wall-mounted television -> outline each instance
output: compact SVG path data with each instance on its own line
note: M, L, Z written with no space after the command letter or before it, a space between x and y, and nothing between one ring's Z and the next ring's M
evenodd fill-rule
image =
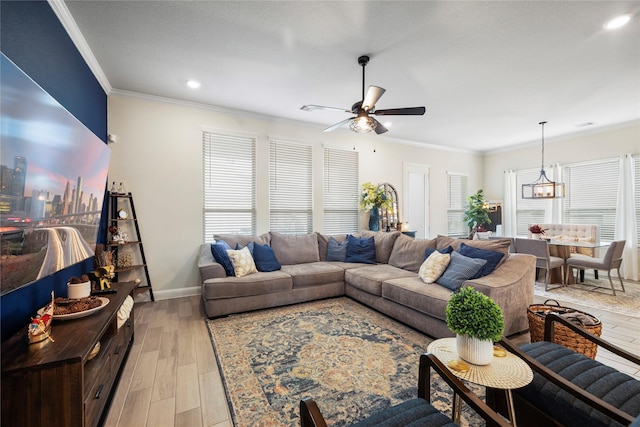
M0 112L0 294L5 294L93 256L102 212L110 154L110 150L105 143L87 128L3 54L0 54L1 65Z

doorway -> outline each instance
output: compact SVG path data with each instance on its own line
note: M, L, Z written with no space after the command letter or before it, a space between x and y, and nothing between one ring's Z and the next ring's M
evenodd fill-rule
M429 167L425 165L403 163L404 185L404 209L405 215L403 220L409 224L409 229L416 232L415 237L423 239L427 238L430 234L429 225Z

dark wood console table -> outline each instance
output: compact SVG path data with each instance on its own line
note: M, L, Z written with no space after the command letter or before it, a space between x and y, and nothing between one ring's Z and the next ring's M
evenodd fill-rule
M64 321L54 320L51 332L55 342L44 341L29 346L26 327L2 343L2 386L2 425L11 426L94 427L101 421L112 396L133 341L134 331L134 310L121 328L117 328L117 312L127 296L131 294L136 286L133 282L113 283L111 289L117 289L117 293L104 295L111 301L104 308L85 317ZM89 361L90 354L99 341L101 350Z

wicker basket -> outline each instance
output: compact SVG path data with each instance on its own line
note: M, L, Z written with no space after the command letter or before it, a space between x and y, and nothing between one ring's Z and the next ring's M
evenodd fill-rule
M580 325L585 329L596 336L600 337L602 329L602 324L598 318L588 313L567 307L560 306L558 302L554 300L547 300L542 304L533 304L528 307L527 313L529 324L531 342L544 341L544 334L545 318L548 313L562 314L575 312L580 313L594 319L594 325ZM565 326L556 323L554 326L554 342L568 348L594 359L595 359L598 345L577 334ZM556 303L554 306L550 302Z

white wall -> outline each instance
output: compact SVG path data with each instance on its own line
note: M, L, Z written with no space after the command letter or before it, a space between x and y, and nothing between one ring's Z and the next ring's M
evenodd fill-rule
M563 164L618 157L623 154L630 153L636 154L640 152L640 122L632 122L627 124L575 136L553 139L545 138L545 170L549 171L549 165L557 163ZM539 168L541 161L541 139L535 143L529 144L511 149L485 154L484 159L484 191L488 199L503 200L504 171L511 169L517 169Z
M482 156L472 153L420 147L373 135L358 135L345 129L324 134L319 127L244 114L235 114L205 107L117 94L108 96L108 132L117 136L117 143L111 145L112 153L109 175L109 181L122 182L133 195L154 293L158 296L178 296L183 291L200 286L195 257L202 240L202 128L209 128L257 135L258 212L257 233L268 232L268 137L311 143L314 149L314 229L322 232L322 145L351 149L355 146L360 154L360 183L370 181L375 183L388 182L396 187L403 209L403 162L429 166L430 224L431 236L447 233L446 204L446 171L463 172L470 176L470 189L474 192L482 183ZM366 227L367 215L361 215L361 227Z

